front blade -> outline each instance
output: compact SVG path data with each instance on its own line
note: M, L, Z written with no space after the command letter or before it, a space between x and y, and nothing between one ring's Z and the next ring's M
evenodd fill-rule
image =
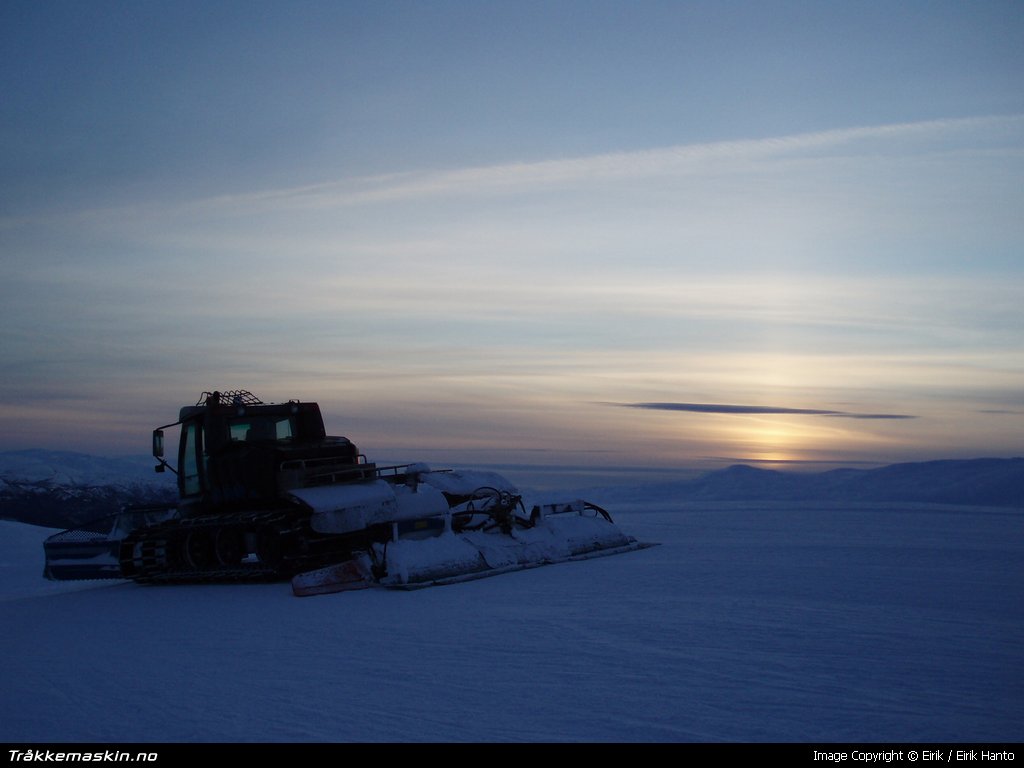
M123 578L119 562L119 541L104 537L91 539L59 539L60 533L44 541L45 563L44 576L51 580L72 580L119 579Z
M311 571L298 574L292 578L292 587L294 596L308 596L366 589L374 585L372 578L366 573L364 568L355 560L351 560Z

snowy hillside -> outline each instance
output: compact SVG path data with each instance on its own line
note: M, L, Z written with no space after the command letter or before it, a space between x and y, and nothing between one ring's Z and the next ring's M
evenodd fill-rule
M0 518L24 521L46 526L65 527L115 512L124 504L171 500L176 496L173 473L154 473L154 462L150 457L108 458L63 451L26 450L0 453Z
M47 482L54 485L105 485L129 487L140 485L167 485L166 475L157 475L153 469L155 462L150 456L111 458L66 451L34 450L0 452L0 479L27 482Z
M627 483L601 490L610 501L634 501L638 494L689 502L739 501L929 503L1024 507L1024 458L962 460L899 464L872 470L843 469L820 473L779 472L740 465L708 473L695 479L670 482ZM33 450L0 453L0 519L18 520L51 527L67 527L115 512L123 505L172 501L176 494L173 473L155 474L151 457L107 458L69 452ZM535 480L548 485L558 469L518 466L508 476L525 489ZM561 487L566 487L565 480L584 476L567 469ZM573 492L564 490L557 495L571 497Z
M864 502L953 504L1024 508L1024 458L986 458L969 460L952 460L897 464L870 470L842 469L819 473L782 472L737 465L688 481L651 485L642 492L692 502L725 501L761 502L766 501L829 503ZM628 488L623 491L609 491L613 498L627 500L633 497L634 489Z
M52 584L41 579L43 529L0 521L0 656L6 660L0 706L0 741L63 741L858 741L1021 742L1024 728L1024 509L916 505L838 505L681 502L648 489L623 488L590 497L609 508L626 531L661 546L618 556L536 569L473 582L412 592L374 590L296 599L287 584L145 587L123 582Z

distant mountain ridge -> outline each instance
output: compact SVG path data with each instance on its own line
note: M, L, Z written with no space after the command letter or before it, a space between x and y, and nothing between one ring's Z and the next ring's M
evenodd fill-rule
M874 469L839 469L818 473L785 472L738 465L711 472L694 480L651 486L647 489L659 493L671 492L682 501L879 502L903 502L1024 508L1024 458L980 458L963 460L943 460L896 464Z
M1024 508L1024 458L983 458L895 464L875 469L838 469L815 474L775 471L738 464L691 480L601 489L602 500L625 502L651 496L664 498L667 494L681 502L904 502ZM155 474L151 456L108 458L64 451L26 450L0 453L0 518L53 527L73 526L117 511L126 504L169 503L177 499L173 473Z
M144 455L117 457L103 457L76 452L39 449L0 452L0 480L36 481L45 480L61 484L102 485L167 485L166 475L159 475L154 472L155 459Z
M173 474L156 474L152 458L143 456L111 458L65 451L33 450L0 452L0 518L21 521L51 527L68 527L118 511L124 504L167 503L177 498Z

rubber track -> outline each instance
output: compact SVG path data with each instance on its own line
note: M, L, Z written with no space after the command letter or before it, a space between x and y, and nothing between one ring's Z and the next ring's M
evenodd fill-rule
M121 567L124 577L140 583L214 583L267 582L287 579L296 573L334 561L348 552L337 537L325 537L311 530L308 516L296 516L295 510L270 510L173 520L137 530L128 535L121 543ZM258 530L274 534L282 556L274 563L245 560L234 566L222 564L200 565L190 562L180 555L186 537L197 532L208 533L211 541L220 532L237 527L240 532Z

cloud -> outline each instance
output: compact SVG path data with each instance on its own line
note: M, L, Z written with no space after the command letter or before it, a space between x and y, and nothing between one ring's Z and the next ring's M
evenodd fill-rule
M703 460L726 464L761 464L807 466L831 466L840 465L844 466L861 465L875 467L879 466L879 461L861 460L842 458L798 459L783 459L773 458L721 456L703 456Z
M652 410L681 411L701 413L757 415L766 414L805 415L858 419L913 419L917 416L901 414L867 413L855 413L833 410L796 408L772 406L723 404L689 403L655 402L643 402L641 403L611 403L617 406Z
M329 181L321 183L240 195L225 195L203 201L203 205L250 208L263 205L291 208L330 208L452 195L475 195L489 192L544 188L561 184L584 183L612 179L640 179L689 173L705 169L710 162L717 166L732 161L754 162L770 158L800 156L834 148L867 143L867 152L880 151L869 143L910 141L918 148L931 147L933 142L955 142L958 137L976 141L979 133L997 136L1019 130L1024 123L1024 114L931 120L917 122L844 128L774 137L679 145L650 149L614 152L530 162L518 162L440 170L386 174Z

